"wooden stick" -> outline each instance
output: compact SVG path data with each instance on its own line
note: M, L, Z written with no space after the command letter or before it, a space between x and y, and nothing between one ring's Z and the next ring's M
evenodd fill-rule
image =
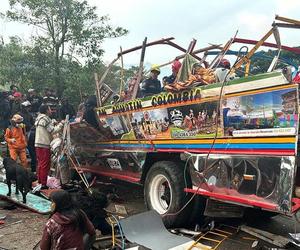
M104 81L107 75L116 61L119 59L119 56L113 60L108 66L98 82L98 87L100 91L102 85L102 84ZM101 100L100 99L99 105L98 105L98 101L97 103L98 107L100 107L102 106L99 106L100 104ZM99 93L99 98L100 96L100 92Z
M206 52L210 50L217 49L224 49L220 46L222 45L212 45L201 49L195 50L190 54L193 55L200 53L205 52ZM170 61L159 65L159 68L161 68L171 64L175 61L173 60ZM184 58L186 55L186 53L175 57L175 59L179 60L180 59ZM147 70L145 74L148 74L150 71L151 70ZM204 57L203 56L202 60L205 60L205 56L206 58L205 54Z
M139 87L139 84L141 80L143 71L143 67L145 54L147 39L147 37L146 36L143 42L141 55L139 67L138 75L136 83L134 87L132 95L132 99L135 99L136 98Z
M288 18L279 16L280 15L276 15L275 18L275 20L277 20L289 23L300 25L300 21L298 20Z
M121 68L121 73L120 71L121 77L121 82L120 87L119 94L121 97L122 89L123 91L124 79L124 70L123 57L122 48L120 45L120 52Z
M275 26L283 28L294 28L298 29L300 28L300 24L295 24L281 23L274 23L273 26Z
M216 67L220 61L225 55L229 49L232 44L233 44L234 40L236 37L238 33L238 32L237 30L233 38L229 39L225 45L220 53L214 58L209 66L210 69Z
M145 45L146 47L159 44L165 44L165 42L169 41L174 39L174 37L169 37L171 38L167 38L151 42ZM139 46L137 46L130 49L128 49L124 51L122 51L122 53L123 55L129 53L143 48L143 45ZM121 56L119 52L118 57L120 57Z
M243 225L240 228L240 230L245 232L251 235L270 243L279 247L285 247L290 241L290 240L282 236L277 235L261 230L247 226Z
M102 106L100 92L99 82L98 78L98 74L96 73L94 73L94 75L96 87L97 106L100 107Z
M263 44L273 33L274 28L272 26L272 29L271 29L264 35L262 39L258 41L252 49L244 56L230 69L230 73L233 73L238 69L251 58L258 48L263 45Z

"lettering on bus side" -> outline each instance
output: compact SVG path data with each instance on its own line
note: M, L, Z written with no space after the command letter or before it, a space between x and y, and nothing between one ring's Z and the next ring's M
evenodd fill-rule
M105 108L99 108L97 111L98 115L107 115L106 110Z
M142 101L140 100L132 100L132 101L125 103L118 103L118 104L113 106L112 109L112 113L120 113L129 111L133 111L137 110L142 109Z
M163 105L174 104L201 99L201 90L199 89L194 89L196 90L185 91L178 93L172 93L164 94L152 97L151 102L152 106L154 107Z

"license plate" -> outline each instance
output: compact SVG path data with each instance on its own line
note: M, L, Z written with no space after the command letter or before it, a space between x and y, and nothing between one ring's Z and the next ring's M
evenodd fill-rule
M120 163L118 159L112 158L107 158L107 161L110 167L110 168L115 169L122 170L121 164Z

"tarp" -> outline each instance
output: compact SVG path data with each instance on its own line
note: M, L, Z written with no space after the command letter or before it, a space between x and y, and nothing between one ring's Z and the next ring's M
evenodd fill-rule
M199 62L193 57L189 54L186 54L186 55L183 60L182 65L179 72L178 73L178 77L177 81L182 82L188 80L190 74L191 74L193 66L196 62L197 63Z
M176 235L169 232L165 227L160 216L155 210L151 210L146 212L134 215L121 220L120 221L121 227L123 231L126 238L130 241L154 250L182 249L187 249L194 244L194 241L188 237ZM186 247L182 248L184 244ZM206 247L201 249L207 249ZM199 249L199 247L197 248L194 249Z
M10 197L9 198L6 194L8 193L8 188L6 184L1 182L0 183L0 197L4 198L10 201L28 209L42 214L47 214L51 212L51 203L50 201L36 195L29 193L26 195L27 202L25 203L22 202L22 196L20 192L17 196L17 194L15 194L15 185L12 185L12 192Z

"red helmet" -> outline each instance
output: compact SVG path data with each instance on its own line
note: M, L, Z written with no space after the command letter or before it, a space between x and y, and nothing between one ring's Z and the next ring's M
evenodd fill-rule
M219 66L230 69L231 66L229 60L228 60L224 58L220 60Z
M172 70L173 70L177 73L178 73L181 66L181 64L179 60L175 59L172 65Z
M16 92L12 95L16 98L21 98L22 97L22 93L20 92Z

